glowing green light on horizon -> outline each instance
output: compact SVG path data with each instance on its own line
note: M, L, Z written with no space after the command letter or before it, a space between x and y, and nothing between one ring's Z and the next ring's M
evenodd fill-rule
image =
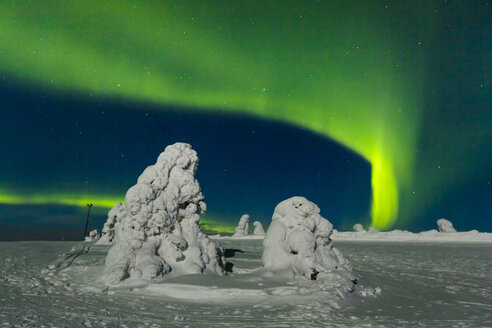
M371 181L373 193L373 201L371 211L372 218L379 218L372 223L377 228L383 228L392 226L397 215L398 207L398 190L396 181L389 163L385 163L383 159L372 161L372 179Z
M102 210L105 212L109 211L117 202L122 202L123 197L96 195L79 195L75 194L69 195L58 195L53 193L45 195L18 195L8 194L1 190L0 191L0 204L23 205L42 205L46 204L71 206L80 207L85 209L86 204L94 204L94 210L97 211ZM213 230L222 233L234 233L234 225L228 224L223 220L217 219L207 214L206 214L199 219L206 229Z
M26 204L32 204L36 205L43 204L51 204L73 206L85 206L90 203L94 203L96 207L100 207L108 209L112 208L117 202L121 201L121 198L113 197L107 197L95 195L79 195L75 194L71 195L46 194L34 195L27 195L21 196L3 192L0 195L0 203L17 205Z
M106 1L97 5L93 2L45 1L41 3L12 0L0 4L0 70L18 78L59 90L73 90L99 96L116 96L163 104L180 105L202 110L225 110L250 114L291 123L330 137L356 152L372 164L373 201L371 210L373 225L379 228L390 228L398 215L399 189L410 184L420 108L418 69L395 55L396 51L390 41L396 35L401 36L405 31L392 32L383 6L378 10L359 2L353 9L342 2L303 3L232 1L226 4L192 1L151 2L136 5L128 1ZM85 199L59 198L64 202L84 203Z

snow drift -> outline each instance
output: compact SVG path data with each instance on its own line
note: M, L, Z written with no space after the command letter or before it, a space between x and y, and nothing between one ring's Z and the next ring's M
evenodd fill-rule
M103 242L114 243L107 255L105 263L104 280L107 285L116 285L125 280L142 280L147 281L169 274L175 276L185 274L202 273L208 271L223 275L223 260L222 253L208 237L201 232L198 224L200 215L206 211L206 205L198 182L194 177L198 163L198 156L189 144L177 143L167 147L155 164L147 167L138 179L137 183L127 191L124 204L118 203L109 213L104 229Z
M272 218L272 222L267 230L263 244L264 248L262 259L265 268L275 274L289 276L302 283L303 282L316 280L316 288L325 289L336 288L339 293L352 292L356 284L356 280L351 270L349 263L337 249L333 247L330 236L333 230L332 224L321 216L318 206L303 197L293 197L279 203L276 207Z
M248 235L249 231L249 222L250 216L247 214L243 214L245 215L242 215L238 223L238 225L235 229L235 234L234 232L233 237L239 237Z

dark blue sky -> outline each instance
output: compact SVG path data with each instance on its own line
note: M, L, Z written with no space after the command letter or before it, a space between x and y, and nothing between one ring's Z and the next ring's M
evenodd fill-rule
M286 124L219 112L203 114L181 108L162 108L154 105L109 99L84 98L74 94L51 93L4 79L0 89L0 148L4 155L1 163L0 180L3 186L18 193L37 193L68 192L124 194L147 165L154 163L159 153L169 144L179 141L190 142L199 155L200 163L197 175L207 201L209 216L233 224L244 213L250 213L253 219L268 223L277 202L293 195L303 195L320 205L323 215L338 227L347 229L357 222L369 223L370 193L370 165L358 155L325 137ZM32 239L78 239L83 231L85 208L57 205L17 205L1 204L0 209L0 240ZM435 219L442 217L452 219L459 230L481 229L488 230L491 221L485 218L490 214L490 185L481 182L468 185L431 205L423 215L395 226L416 231L435 228ZM97 202L91 226L100 229L105 220L106 209L97 208Z
M198 153L200 160L197 176L207 200L210 217L234 223L243 213L250 213L253 219L268 222L275 206L278 202L293 195L303 195L320 205L324 216L339 226L367 220L371 194L370 185L370 166L365 160L344 147L324 137L286 124L218 112L206 114L193 112L182 108L163 108L141 103L132 103L109 99L91 99L69 94L55 94L4 81L0 91L1 120L0 145L6 160L2 161L0 180L3 186L18 193L59 193L67 192L124 194L145 167L154 163L158 155L169 144L179 141L189 142ZM12 226L33 226L39 228L52 225L58 227L55 239L61 234L58 230L67 227L66 238L76 238L83 226L85 209L75 209L67 206L7 205L0 205L0 223ZM104 213L96 208L94 225L100 228L104 220Z

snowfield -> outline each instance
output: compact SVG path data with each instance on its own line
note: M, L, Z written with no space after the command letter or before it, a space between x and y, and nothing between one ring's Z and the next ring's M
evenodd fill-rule
M492 243L492 233L479 232L475 230L464 232L439 232L436 230L432 230L416 233L400 230L394 230L390 231L379 231L375 232L367 231L350 231L336 232L332 235L332 239L336 240L359 241L373 241L414 242L440 242L463 243L477 242L482 243Z
M221 277L215 274L194 274L164 279L158 283L131 288L107 288L101 278L109 246L99 246L86 242L0 242L0 327L323 327L355 327L372 326L407 327L424 326L441 327L466 326L483 327L492 326L492 243L411 242L340 241L334 234L335 245L350 262L354 273L359 279L359 292L344 298L337 297L336 292L322 291L305 294L292 281L265 276L261 258L263 250L261 239L246 239L219 238L214 241L225 248L228 274ZM369 292L381 288L380 295L364 296L365 291Z

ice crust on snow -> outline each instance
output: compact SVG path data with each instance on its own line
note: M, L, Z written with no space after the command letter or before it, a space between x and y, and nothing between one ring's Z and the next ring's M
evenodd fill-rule
M358 224L354 224L353 229L356 232L361 232L365 231L364 226L363 228L362 224L356 223Z
M296 196L280 202L275 208L271 223L268 229L263 243L264 247L262 259L265 268L274 274L289 275L295 280L307 282L315 279L317 288L337 288L338 292L344 293L353 291L356 281L348 262L338 250L333 245L330 237L333 230L332 224L320 215L320 210L317 205L302 197Z
M441 218L436 221L439 231L442 232L447 233L456 232L456 230L453 225L452 222L443 218Z
M238 225L235 229L235 234L234 232L233 237L239 237L248 235L249 231L249 222L250 216L247 214L243 214L240 219L238 223Z
M261 223L262 222L256 221L253 223L254 229L254 230L253 234L257 236L264 236L265 234L264 228L263 227Z
M147 167L138 179L137 183L127 191L124 204L118 203L108 214L108 219L104 228L103 242L114 243L107 255L103 279L107 285L116 285L125 280L148 281L168 274L174 276L185 274L212 272L223 275L223 260L222 253L208 237L201 232L198 224L200 217L207 209L198 181L194 177L198 163L198 156L189 144L177 143L167 147L155 164Z

